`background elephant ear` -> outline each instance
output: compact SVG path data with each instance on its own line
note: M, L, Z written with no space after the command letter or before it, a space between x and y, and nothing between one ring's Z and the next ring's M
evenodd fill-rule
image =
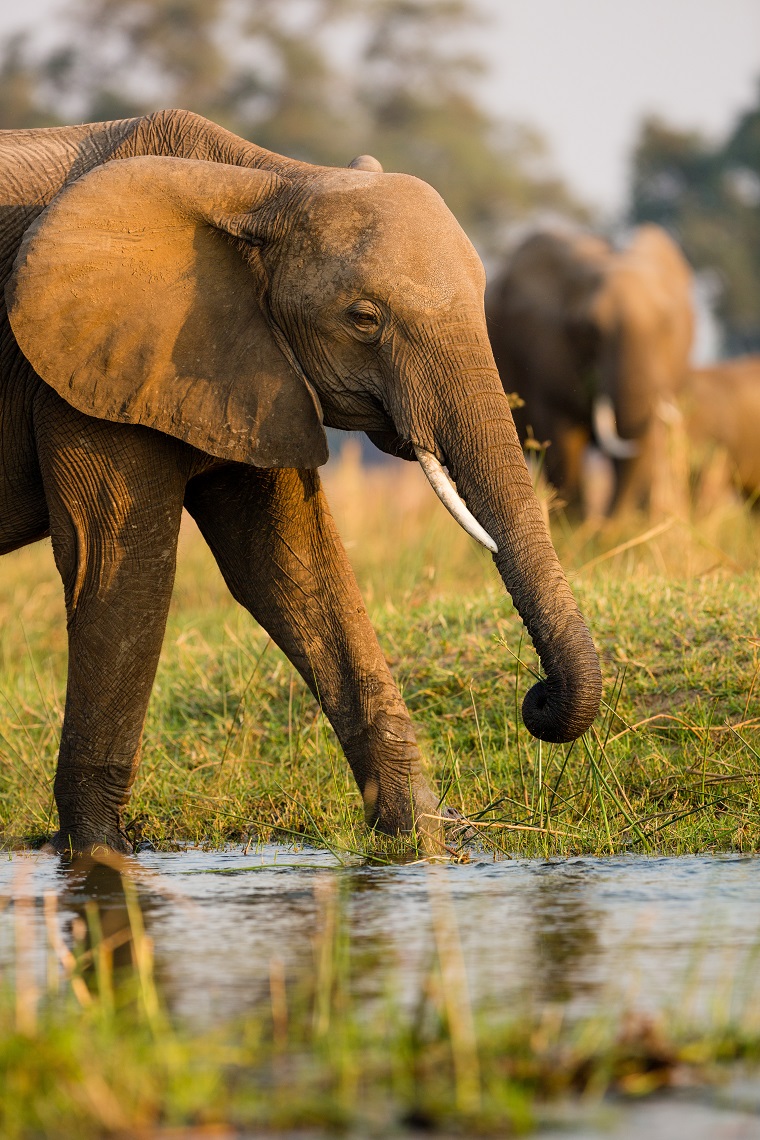
M267 316L263 274L255 244L263 238L262 206L273 205L284 181L272 172L201 161L152 156L110 162L92 171L62 191L25 234L6 293L10 320L18 345L39 375L75 408L94 417L156 428L219 457L269 467L315 467L325 462L328 452L318 398Z

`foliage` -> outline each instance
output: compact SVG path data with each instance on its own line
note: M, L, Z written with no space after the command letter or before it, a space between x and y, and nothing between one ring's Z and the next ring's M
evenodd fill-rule
M760 138L760 85L756 104L740 115L727 137L715 145L695 132L678 131L657 119L647 119L643 125L634 156L631 214L633 221L654 221L676 232L695 267L714 272L718 285L717 310L725 325L725 350L731 354L760 348Z
M412 173L434 184L484 251L499 244L505 225L533 210L545 208L577 214L580 208L559 180L548 172L543 146L536 133L488 115L473 93L473 81L482 67L476 55L463 49L479 17L477 0L261 0L242 5L221 0L76 0L55 48L40 53L32 41L17 37L6 44L0 67L1 126L22 127L73 121L100 121L139 114L163 106L180 106L198 112L264 147L312 162L343 166L357 153L374 153L388 170Z
M19 127L37 128L57 123L56 117L45 107L39 95L40 72L35 62L29 55L27 39L24 35L15 34L0 45L0 129Z

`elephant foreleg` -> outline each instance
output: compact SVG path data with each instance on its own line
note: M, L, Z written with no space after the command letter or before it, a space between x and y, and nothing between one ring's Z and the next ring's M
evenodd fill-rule
M69 657L65 713L54 789L61 827L53 842L56 849L83 851L100 844L121 850L130 849L120 820L138 764L144 719L159 656L174 577L177 539L191 449L148 429L100 422L80 414L49 391L41 397L35 418L41 467L49 511L54 555L64 586L68 623Z
M252 613L297 668L334 727L364 799L366 820L386 832L408 831L428 815L420 830L436 832L437 799L421 774L419 750L409 715L379 646L315 471L251 469L236 465L197 477L189 484L186 505L210 546L233 596Z
M569 422L563 422L557 434L557 451L561 453L561 460L564 476L561 486L563 495L569 508L578 507L582 501L583 457L590 438L588 431L583 426Z

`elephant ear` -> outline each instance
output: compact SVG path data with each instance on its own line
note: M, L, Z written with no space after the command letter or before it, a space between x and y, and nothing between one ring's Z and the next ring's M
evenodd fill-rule
M284 341L267 317L263 273L255 246L263 237L262 207L272 203L286 183L272 172L196 160L151 156L114 161L96 168L63 190L26 232L6 292L11 325L19 346L40 377L77 409L99 419L143 425L168 433L218 457L268 467L315 467L325 462L328 452L318 399Z

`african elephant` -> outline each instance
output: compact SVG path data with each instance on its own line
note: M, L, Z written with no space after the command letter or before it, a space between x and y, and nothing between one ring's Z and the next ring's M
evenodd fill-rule
M532 234L517 247L502 274L489 288L486 301L488 326L496 362L507 391L519 394L524 403L516 418L522 439L531 431L538 441L551 441L546 453L547 475L568 503L576 506L580 497L582 455L592 439L615 464L614 510L646 503L655 463L660 462L655 429L658 416L672 414L672 401L687 375L693 330L690 269L676 246L661 227L646 224L635 231L629 244L619 252L599 236L546 230Z
M756 501L760 495L760 354L723 361L712 366L693 370L684 389L682 404L688 436L695 445L716 444L725 449L739 486L745 494Z
M328 458L324 425L367 431L380 447L419 459L444 501L489 547L542 660L546 678L527 692L522 712L529 731L549 741L571 740L588 728L600 701L600 672L595 650L546 533L489 345L483 310L484 273L475 251L433 188L412 177L362 169L317 167L270 153L187 111L164 111L135 119L66 128L8 132L2 140L2 250L8 323L2 312L2 462L0 466L0 554L50 534L68 613L69 663L65 712L54 791L59 815L56 849L129 848L120 818L138 765L143 724L166 623L182 504L194 517L234 597L251 612L300 672L334 728L362 793L368 822L392 833L437 815L438 799L425 781L412 724L377 642L320 487L317 469Z

